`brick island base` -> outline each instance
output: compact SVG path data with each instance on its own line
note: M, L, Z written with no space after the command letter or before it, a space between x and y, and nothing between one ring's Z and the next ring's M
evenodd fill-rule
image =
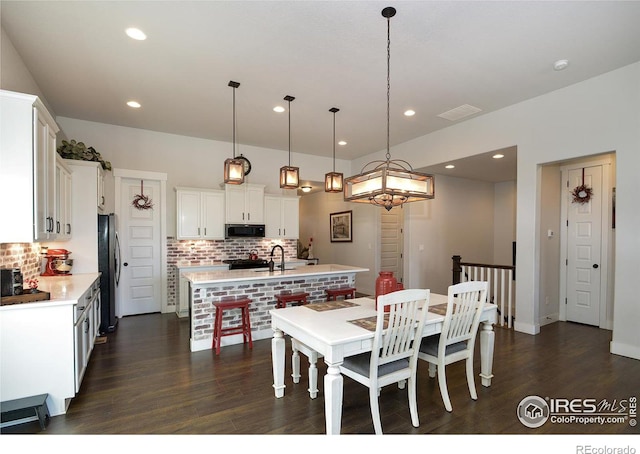
M325 288L356 287L356 273L370 271L366 269L339 265L313 265L291 270L270 272L266 271L239 270L193 273L182 273L190 283L190 323L191 327L190 348L192 352L212 348L212 343L215 308L213 303L226 296L245 295L252 300L250 307L250 317L253 341L273 337L269 311L276 307L275 294L288 290L295 292L305 292L309 294L308 303L326 301ZM241 310L231 310L224 313L223 328L241 325ZM242 343L242 335L222 337L222 346Z

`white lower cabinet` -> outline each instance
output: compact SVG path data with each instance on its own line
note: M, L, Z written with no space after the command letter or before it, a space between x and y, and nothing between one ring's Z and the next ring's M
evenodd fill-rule
M48 393L47 403L51 417L66 413L69 404L79 391L92 352L99 323L100 286L98 273L62 277L40 278L42 289L44 280L50 282L52 287L43 289L59 296L50 302L23 303L0 307L0 343L2 350L0 357L0 395L3 401ZM68 292L73 292L74 296L70 297Z
M77 302L75 309L76 319L74 325L74 346L76 362L75 363L75 392L79 392L80 388L95 342L99 327L99 317L100 293L99 280L96 280Z

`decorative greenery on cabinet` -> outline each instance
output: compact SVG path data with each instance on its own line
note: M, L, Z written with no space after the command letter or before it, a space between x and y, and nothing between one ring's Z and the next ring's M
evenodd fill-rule
M58 154L66 159L100 162L103 169L106 170L112 170L111 163L108 161L103 160L99 152L98 152L92 147L88 147L82 142L78 142L74 140L69 141L63 140L61 145L57 149Z

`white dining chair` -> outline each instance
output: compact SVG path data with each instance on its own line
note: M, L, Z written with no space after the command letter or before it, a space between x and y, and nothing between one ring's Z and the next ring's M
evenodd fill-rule
M474 349L476 336L483 307L486 302L488 289L488 282L480 281L471 281L449 286L447 308L442 330L440 334L423 338L419 349L418 358L429 363L429 375L432 379L437 374L440 391L446 410L452 412L452 407L446 381L446 365L462 360L466 360L466 375L470 395L473 400L477 400L473 368Z
M419 421L417 408L416 387L417 354L421 336L415 333L422 333L426 317L430 291L425 289L408 289L379 296L377 300L377 316L372 351L345 358L340 368L342 374L368 387L372 417L376 434L383 434L378 403L380 389L387 385L408 380L408 395L411 420L414 427L419 427ZM389 306L389 311L385 313L384 306Z

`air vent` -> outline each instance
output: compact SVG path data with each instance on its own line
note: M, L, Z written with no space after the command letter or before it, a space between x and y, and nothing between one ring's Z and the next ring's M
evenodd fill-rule
M482 109L466 104L437 115L437 116L451 121L456 121L466 117L482 111Z

